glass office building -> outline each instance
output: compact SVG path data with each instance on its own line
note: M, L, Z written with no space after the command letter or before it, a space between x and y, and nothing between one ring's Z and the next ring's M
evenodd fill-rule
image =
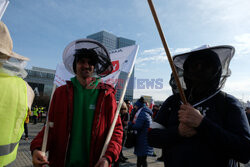
M57 70L53 70L44 68L36 67L32 67L32 69L24 69L26 70L28 74L26 78L24 79L32 88L33 89L36 96L50 96L52 92L54 78L55 76L55 71Z
M128 46L134 45L137 43L133 40L122 37L117 37L116 35L109 33L105 31L101 31L87 36L87 38L96 40L103 44L109 51L112 50ZM130 79L130 80L128 84L127 91L126 91L124 99L129 99L131 102L133 99L134 79L134 68ZM121 95L122 91L122 89L117 89L116 98L117 102L118 101ZM127 74L123 72L120 73L119 79L125 80L127 76Z
M104 45L108 50L112 50L117 49L117 37L114 35L105 31L102 31L94 34L90 34L92 35L87 36L87 38L96 40L97 41L98 41Z

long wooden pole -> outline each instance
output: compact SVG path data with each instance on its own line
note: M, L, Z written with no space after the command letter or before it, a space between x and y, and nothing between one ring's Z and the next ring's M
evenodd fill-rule
M173 62L173 59L172 58L167 44L162 30L160 24L160 23L157 16L154 6L152 2L152 0L148 0L148 3L150 7L152 14L158 30L159 34L165 50L166 54L172 70L174 78L178 88L182 102L185 104L187 104L187 101L183 90L181 86L179 78L177 74L175 66Z
M135 62L138 50L138 47L135 54L135 57L132 63L132 66L129 72L128 73L123 89L121 94L117 108L114 119L107 135L103 148L101 153L100 158L104 155L106 151L111 138L115 127L116 121L117 123L118 116L120 112L120 109L122 105L123 101L126 91L128 83L130 79Z
M54 84L52 90L51 96L50 98L49 107L47 113L46 123L45 128L43 139L42 147L41 152L42 150L42 155L45 156L47 144L48 137L49 131L49 121L48 116L49 118L49 112L51 104L51 101L56 88L56 84Z
M1 2L0 6L2 6L2 10L0 7L0 20L1 20L4 13L5 13L5 9L6 10L9 3L9 0Z

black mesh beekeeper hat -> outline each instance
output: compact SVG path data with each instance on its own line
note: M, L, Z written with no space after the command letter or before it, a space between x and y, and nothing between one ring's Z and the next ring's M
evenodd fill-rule
M80 39L70 43L65 49L63 55L63 61L66 68L70 73L75 74L75 64L77 60L83 56L84 57L89 58L95 67L95 74L101 77L104 77L111 73L113 69L113 68L109 54L107 50L103 45L96 41L91 39Z
M204 98L198 96L207 96L217 90L221 89L225 85L226 78L230 76L231 72L229 68L229 63L233 56L235 51L233 47L226 45L221 46L209 47L208 46L189 52L176 55L173 58L181 84L186 94L188 102L189 101L196 96L196 98ZM172 77L170 80L170 85L172 86L173 92L178 92L175 82ZM196 87L196 90L199 90L204 93L198 93L198 95L195 95L197 93L191 93L191 89L191 85ZM210 82L210 85L202 83L203 81L207 83ZM196 85L201 85L202 89ZM184 69L187 70L184 75Z

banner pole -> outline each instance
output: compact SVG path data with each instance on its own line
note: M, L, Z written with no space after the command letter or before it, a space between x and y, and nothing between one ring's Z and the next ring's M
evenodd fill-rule
M179 78L177 74L176 69L174 64L166 41L158 19L154 6L152 2L152 0L148 0L148 3L153 16L155 22L160 36L162 42L167 56L168 60L170 64L171 70L172 68L173 75L179 91L181 99L184 104L187 104L187 101L183 90L181 86Z
M1 20L4 13L5 13L5 9L6 10L9 3L9 0L5 0L3 3L2 10L0 7L0 20Z
M122 93L119 99L119 101L115 115L114 119L110 128L107 136L100 156L101 159L103 155L104 155L106 151L111 138L115 127L115 125L117 121L121 106L122 106L123 101L127 87L130 77L132 73L132 71L134 67L135 62L138 51L138 47L136 52L134 60L133 60L131 68L127 76L126 81L124 85L124 87L122 91Z
M41 152L42 150L42 155L45 156L47 144L48 137L49 131L49 121L48 116L49 118L49 112L51 104L51 99L52 101L53 95L54 93L56 88L56 84L54 84L52 90L52 91L50 99L49 106L47 114L45 129L43 139L42 147Z

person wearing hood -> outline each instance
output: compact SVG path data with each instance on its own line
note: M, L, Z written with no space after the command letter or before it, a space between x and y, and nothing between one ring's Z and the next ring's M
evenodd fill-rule
M26 63L29 59L18 54L13 51L13 43L7 27L1 20L0 25L0 89L1 87L0 96L0 120L1 124L0 133L0 166L12 166L16 157L20 139L24 131L24 122L27 115L28 107L30 110L34 97L34 93L32 88L22 79L26 77L27 73L24 69Z
M178 72L188 103L183 105L174 81L170 81L173 91L173 95L166 99L157 116L148 137L151 146L156 147L163 148L164 161L165 167L237 167L237 162L246 163L250 160L250 136L249 127L246 116L240 102L233 96L221 91L227 77L230 76L229 64L231 59L234 54L234 48L231 46L218 46L214 47L209 47L174 56L173 59Z
M132 121L129 122L128 127L130 129L136 130L137 131L135 147L134 148L134 154L138 155L137 156L137 167L146 167L147 165L147 156L153 156L154 152L153 153L153 148L148 145L147 137L148 129L150 126L152 122L152 112L147 106L146 108L145 102L143 97L141 97L134 105L134 107L132 111Z
M41 166L48 163L52 167L74 166L103 167L111 167L112 162L117 161L122 147L122 142L123 130L120 117L118 117L115 127L106 151L102 157L100 157L107 136L115 116L116 108L115 89L111 86L100 81L100 77L106 76L112 72L113 68L108 52L104 46L95 40L87 39L81 39L71 42L65 49L63 55L63 61L66 68L69 72L75 75L67 84L56 89L51 102L48 119L50 125L48 138L47 149L49 152L49 157L43 156L41 150L45 128L38 134L32 142L30 147L33 157L33 164L36 166Z

